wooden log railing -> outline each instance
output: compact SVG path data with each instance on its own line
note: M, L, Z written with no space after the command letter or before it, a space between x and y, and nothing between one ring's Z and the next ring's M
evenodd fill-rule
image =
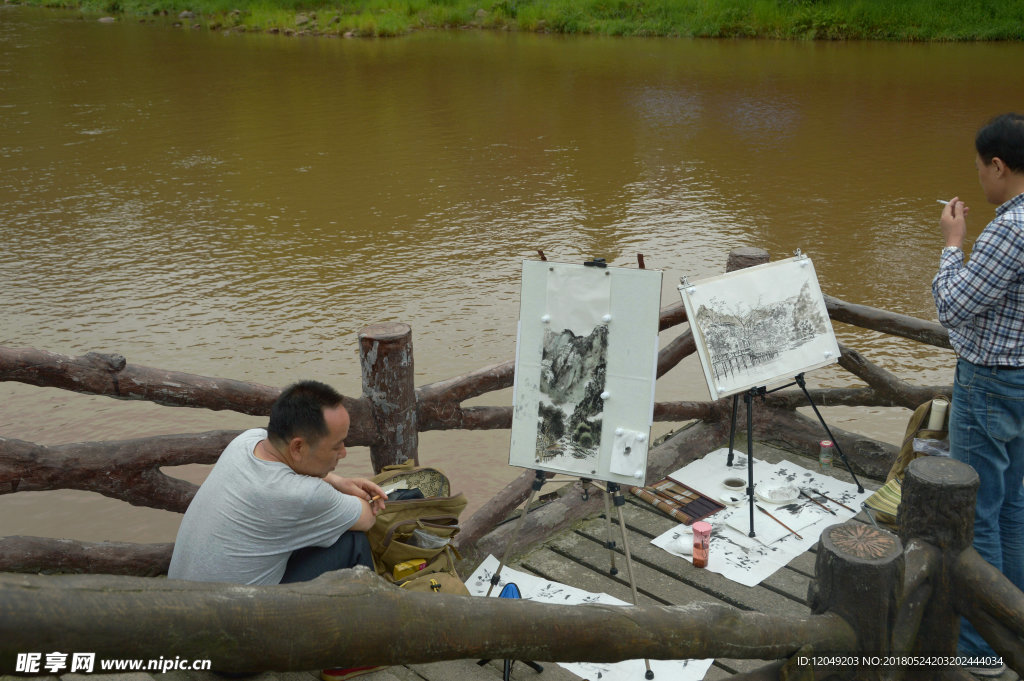
M466 400L512 386L515 364L510 361L414 388L411 331L405 324L381 324L362 330L359 340L363 395L344 398L352 423L347 445L369 447L374 470L416 456L418 431L453 429L498 429L511 427L511 406L461 406ZM213 462L237 430L111 442L47 446L0 437L0 494L31 490L78 489L93 491L132 503L183 512L198 487L160 472L160 466ZM280 388L133 365L120 356L91 353L75 358L44 351L0 347L0 379L131 400L149 400L160 404L267 414ZM865 359L858 351L843 347L840 365L866 383L866 387L810 390L816 405L913 407L937 394L950 395L950 386L914 386ZM654 418L659 421L697 421L697 428L661 450L668 463L654 464L661 457L652 455L648 471L671 470L720 444L723 426L731 415L731 399L710 402L666 402L655 405ZM801 391L789 390L770 394L754 411L755 436L815 455L820 426L796 411L807 402ZM945 330L938 324L824 297L833 319L945 348L949 347ZM472 553L477 541L526 498L533 475L527 470L491 503L483 505L460 536L460 547ZM896 448L865 436L833 428L834 437L858 471L882 478L891 464ZM48 557L35 542L31 552L9 553L1 550L12 543L0 538L0 569L29 569L28 555L47 562L61 559L68 546L55 543ZM660 349L657 375L662 376L697 349L688 328ZM768 262L767 251L747 248L733 251L726 266L729 270ZM664 331L687 321L684 305L677 301L662 309L658 326ZM560 524L571 523L586 509L566 498ZM95 554L86 544L75 555Z
M968 616L1015 671L1024 674L1024 596L970 547L977 476L971 467L950 459L923 457L908 467L898 535L853 521L831 526L823 533L810 592L811 615L796 617L751 612L723 604L700 603L672 606L553 605L520 600L411 593L393 587L363 568L326 574L312 582L260 587L90 575L72 576L0 575L0 672L14 670L19 652L93 650L99 659L209 659L217 671L242 672L306 670L331 666L340 658L367 664L406 664L470 658L502 658L603 663L642 657L657 659L725 658L776 660L764 668L734 677L739 680L813 678L873 680L972 678L954 664L959 616ZM280 627L317 632L316 636L281 639ZM54 627L53 613L59 613L61 626Z
M310 582L261 587L89 575L52 577L0 575L0 671L14 671L18 653L33 650L89 650L99 658L209 659L215 670L228 672L295 671L332 667L342 658L368 665L410 664L469 658L610 662L644 656L656 659L746 657L754 649L770 658L790 654L808 642L818 650L836 652L854 647L857 636L837 615L829 614L790 619L717 604L629 607L599 605L565 606L519 600L408 592L391 586L365 568L328 573ZM297 627L317 635L282 638L279 632ZM54 627L53 612L61 612L61 626Z

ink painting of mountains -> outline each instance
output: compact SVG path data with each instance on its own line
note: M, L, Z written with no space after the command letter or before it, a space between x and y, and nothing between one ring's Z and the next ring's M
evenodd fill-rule
M569 328L557 333L550 329L545 330L542 351L537 436L537 460L543 463L561 467L582 465L582 470L597 460L601 441L603 404L601 396L605 389L607 365L608 326L598 325L587 336L578 336Z

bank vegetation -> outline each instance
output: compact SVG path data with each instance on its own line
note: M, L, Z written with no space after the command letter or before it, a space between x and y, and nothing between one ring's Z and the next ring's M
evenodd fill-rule
M80 10L84 17L107 20L160 21L187 29L356 37L398 36L422 29L480 29L616 36L795 39L803 40L979 41L1024 39L1024 3L1001 0L747 0L337 0L325 3L320 0L103 0L3 0L8 4L24 4Z

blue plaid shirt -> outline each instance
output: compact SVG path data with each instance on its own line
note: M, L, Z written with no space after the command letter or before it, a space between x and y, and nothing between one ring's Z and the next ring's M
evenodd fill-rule
M965 266L962 251L943 251L939 269L932 283L932 289L937 308L939 321L948 329L951 344L960 357L977 365L1024 367L1024 194L1020 194L997 208L996 217L981 233L974 244L969 262Z

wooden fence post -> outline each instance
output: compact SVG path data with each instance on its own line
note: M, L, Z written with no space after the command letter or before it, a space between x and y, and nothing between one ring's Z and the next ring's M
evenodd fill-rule
M931 576L931 594L922 617L914 653L926 655L954 655L957 648L960 617L953 604L952 566L963 551L972 545L976 493L979 483L978 475L970 466L950 458L925 456L910 463L903 482L899 515L900 537L907 545L916 538L934 546L941 552L940 566Z
M905 560L901 540L890 532L852 521L827 528L821 535L815 570L816 578L808 591L813 614L836 613L846 620L857 634L858 655L883 656L891 652L892 631L904 575ZM886 678L887 670L870 666L858 666L854 668L857 680Z
M371 460L374 471L379 473L384 466L402 463L411 458L418 463L418 437L416 413L417 409L414 376L412 333L410 325L402 323L386 322L369 325L359 333L360 359L363 392L370 402L373 418L377 426L378 440L370 446Z
M750 247L738 247L729 252L726 265L726 272L732 272L737 270L767 263L770 259L770 255L768 251L762 248Z

